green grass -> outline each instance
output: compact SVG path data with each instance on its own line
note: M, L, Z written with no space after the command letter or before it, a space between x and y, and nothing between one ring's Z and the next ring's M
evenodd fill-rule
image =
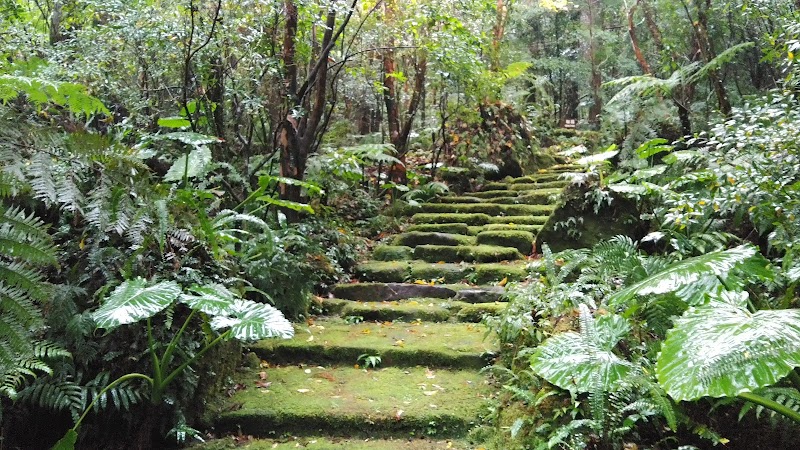
M459 234L454 234L434 232L410 231L396 236L392 243L396 245L411 247L415 247L419 245L444 245L448 246L465 245L474 245L476 240L472 237Z
M380 439L366 437L360 438L352 438L348 437L338 438L311 436L301 437L293 436L282 439L249 439L245 437L232 437L210 441L206 443L190 447L194 450L231 450L235 449L250 450L294 450L298 449L321 450L456 450L466 450L476 448L464 440L448 440L428 439L421 437L404 437Z
M414 251L414 258L429 262L495 262L507 260L516 260L523 259L523 255L515 248L484 245L466 246L450 246L428 245L422 245L416 247Z
M367 353L381 355L385 366L408 366L424 365L432 367L479 368L486 365L482 355L496 348L493 339L484 340L485 328L481 325L453 323L401 322L376 323L368 322L349 324L340 319L317 320L312 326L297 325L294 339L284 340L264 340L252 345L251 350L265 360L271 362L301 362L330 363L348 365L354 364L360 355Z
M462 437L474 425L491 393L482 375L475 371L450 371L418 367L403 369L396 368L358 369L352 367L325 367L311 365L302 367L293 366L253 370L239 375L235 381L246 388L237 392L220 406L221 411L215 423L216 429L239 432L246 435L267 436L275 430L299 435L356 436L415 436ZM265 388L255 387L260 382L271 383ZM265 371L265 381L259 374Z

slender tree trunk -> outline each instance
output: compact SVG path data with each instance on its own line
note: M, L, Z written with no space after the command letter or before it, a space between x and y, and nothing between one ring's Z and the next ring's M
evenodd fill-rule
M635 56L644 74L651 75L652 71L640 47L634 24L634 15L637 8L641 2L641 0L637 0L629 10L627 15L628 21L628 29L629 35Z
M693 19L690 13L686 0L682 0L682 2L688 18L692 23L695 33L695 38L697 42L697 46L703 60L707 64L716 57L713 47L708 34L708 11L711 5L709 0L694 0L697 11L697 20ZM717 98L720 111L726 116L730 115L731 109L731 105L728 98L727 91L721 79L719 72L715 69L708 72L708 77Z
M598 21L601 15L599 10L600 6L600 0L588 0L588 15L589 39L589 57L591 65L591 78L590 82L593 101L588 114L588 121L595 126L599 125L600 115L603 107L601 91L602 89L602 74L599 65L599 61L597 41L595 30L598 26Z

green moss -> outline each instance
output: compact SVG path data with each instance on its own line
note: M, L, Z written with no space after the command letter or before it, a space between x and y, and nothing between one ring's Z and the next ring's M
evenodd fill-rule
M414 437L400 436L393 438L378 439L371 437L352 438L348 437L336 438L316 436L293 436L281 439L256 439L244 441L240 438L232 437L214 440L190 447L193 450L294 450L298 449L321 450L461 450L473 449L474 445L462 440L439 440Z
M488 224L502 224L506 225L510 224L523 225L543 225L549 220L549 214L538 214L537 215L509 216L492 217Z
M440 203L480 203L481 199L474 196L445 196L438 199Z
M506 197L515 194L506 189L507 190L490 190L479 192L472 193L471 195L477 198L486 199L502 197Z
M469 262L494 262L506 260L513 260L522 259L523 255L515 248L479 245L475 246L447 246L423 245L415 248L414 254L415 258L425 261L432 262L458 262L462 261Z
M501 231L484 231L477 235L477 243L480 245L491 245L516 248L523 255L531 253L535 237L532 233L526 231L516 230L503 230Z
M532 215L549 214L556 208L552 205L505 205L488 203L470 204L443 204L430 203L421 205L424 213L440 213L444 214L453 213L481 213L494 216L505 215L505 216L522 215ZM472 223L472 225L477 225L480 223Z
M561 180L561 173L546 172L517 178L511 180L511 184L522 184L541 183L546 182L557 181Z
M361 354L381 355L383 365L410 367L417 366L467 368L480 368L486 363L481 355L496 348L492 339L484 341L485 328L480 325L449 323L403 322L346 324L341 320L317 320L312 326L296 326L296 336L289 340L265 340L252 345L251 349L263 359L272 363L293 363L302 362L353 365Z
M444 223L440 224L422 224L410 226L407 231L414 232L412 231L421 232L435 232L466 235L468 234L468 226L463 223Z
M383 245L375 247L371 256L376 260L381 261L400 261L412 259L413 251L411 247L400 245Z
M324 304L333 303L338 310L338 315L343 317L352 316L360 317L364 320L373 321L411 321L420 320L430 322L445 322L451 318L451 301L440 299L424 299L417 299L381 302L363 302L333 299L325 299Z
M507 307L507 303L501 302L494 302L492 303L480 303L467 305L460 309L456 316L461 322L480 322L485 315L499 315Z
M509 184L511 183L505 182L492 182L485 184L481 190L484 191L491 191L508 190L509 188Z
M511 223L513 224L494 224L486 225L480 228L480 231L493 231L516 230L526 231L535 235L537 233L542 229L543 225L521 225Z
M452 214L430 213L419 213L412 216L412 221L417 224L435 224L458 223L469 225L482 225L490 222L490 216L486 214Z
M409 270L409 264L405 261L399 261L383 262L369 261L357 265L355 269L355 275L362 281L367 282L401 282L407 278Z
M264 436L275 430L305 435L325 434L329 436L406 436L410 434L431 435L440 437L463 436L475 422L491 393L479 372L431 370L424 368L363 370L354 368L312 367L306 369L291 367L267 369L266 374L269 388L255 388L254 383L260 380L259 370L242 374L235 380L247 388L237 392L220 407L222 411L216 423L217 429L240 432L246 435Z
M410 279L415 280L437 280L444 283L457 283L462 281L469 276L473 269L469 265L463 264L446 263L442 264L423 262L416 262L411 265Z
M493 264L483 264L475 265L473 269L474 273L473 278L475 282L480 284L498 282L504 279L508 279L508 281L517 281L525 279L528 275L527 264L509 264L495 263Z
M393 245L398 245L402 246L415 247L419 245L445 245L449 246L464 245L475 245L475 239L469 236L457 234L453 234L433 232L410 231L396 236L393 241Z
M514 191L526 191L540 189L559 188L563 188L570 184L568 180L560 180L561 181L538 182L540 183L530 184L526 183L514 184L509 187L509 190Z

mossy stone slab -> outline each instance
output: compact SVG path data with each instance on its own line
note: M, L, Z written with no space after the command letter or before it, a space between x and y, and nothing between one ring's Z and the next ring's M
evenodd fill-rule
M419 224L410 226L406 231L413 232L435 232L453 234L468 235L468 225L461 223L443 223L439 224Z
M510 181L511 184L533 184L546 182L557 181L561 180L562 172L544 172L546 173L541 173L515 178Z
M382 261L402 261L412 259L413 255L413 248L401 245L383 245L373 248L372 256L375 260Z
M392 301L418 297L439 298L450 298L455 296L456 292L446 287L442 286L422 284L404 283L355 283L351 284L338 284L333 288L332 293L336 298L349 300L378 302L383 301Z
M515 248L483 245L469 246L449 246L424 245L415 247L414 254L415 258L421 260L429 262L495 262L507 260L514 260L523 259L523 255Z
M466 306L459 310L457 314L458 320L462 322L475 322L473 323L481 322L486 315L499 315L504 311L507 306L507 303L501 302L493 302L489 303L478 303Z
M189 447L193 450L295 450L299 449L318 450L473 450L476 446L465 440L455 439L441 439L410 436L399 436L395 438L355 437L330 437L313 435L311 436L292 436L275 439L250 439L243 443L241 437L230 437L212 440Z
M477 264L473 266L473 274L470 280L480 284L500 282L505 279L507 281L519 281L524 280L529 274L528 263L522 261L515 263L499 263Z
M569 185L571 183L567 180L561 180L557 181L552 181L529 184L530 183L525 183L513 184L509 186L509 190L514 191L527 191L540 189L555 188L563 188Z
M467 278L472 271L472 266L462 263L432 263L420 261L418 262L415 261L411 266L410 273L410 279L428 281L434 280L440 283L457 283L462 281Z
M509 196L516 195L515 192L512 192L507 189L502 190L494 190L475 192L471 194L474 197L482 199L487 199L505 197Z
M480 231L478 233L485 231L500 231L513 230L526 231L535 235L543 228L543 225L521 225L511 223L513 224L493 224L487 225L480 227Z
M385 262L379 261L367 261L356 266L354 272L357 278L363 282L401 282L406 280L409 275L410 267L408 261L389 261Z
M434 232L410 231L396 236L392 243L396 246L400 246L415 247L419 245L444 245L448 246L467 245L474 245L476 240L472 237L459 234L454 234Z
M527 231L517 230L498 230L494 231L483 231L477 235L477 243L480 245L489 245L509 247L513 247L523 254L530 254L535 240L535 235Z
M335 311L340 317L356 317L362 320L375 321L404 321L409 322L418 320L428 322L446 322L453 316L451 312L451 301L433 298L417 298L404 300L379 302L361 302L348 300L330 299L323 300L324 305L332 304L330 308L324 308L330 311Z
M487 203L469 204L452 203L452 204L432 203L421 204L423 213L437 213L441 214L458 213L480 213L492 216L537 215L550 214L555 209L555 205L507 205ZM471 225L479 225L475 223Z
M434 224L457 223L468 225L483 225L490 222L491 216L486 214L478 213L461 214L457 213L444 214L440 213L419 213L412 216L412 221L416 224Z
M521 225L544 225L549 220L549 214L539 214L535 215L507 216L492 217L488 224L501 224L508 225L512 224Z
M505 288L498 286L484 286L460 290L456 295L455 300L467 303L492 303L502 301L505 297Z
M474 196L444 196L446 197L441 197L437 200L442 203L479 203L483 200Z
M269 436L277 431L299 435L320 434L345 437L362 436L388 437L392 436L431 435L442 438L463 436L475 423L492 392L482 375L475 371L453 370L449 371L418 367L403 369L389 367L365 370L348 367L329 367L309 365L304 368L295 366L253 370L239 375L234 381L247 388L238 391L218 407L221 412L214 424L216 429L256 436ZM265 372L266 380L262 380L261 372ZM256 387L268 383L268 388Z
M497 345L494 338L484 340L485 327L481 325L454 323L404 322L364 322L356 324L349 324L340 319L316 320L312 326L297 325L294 338L287 340L262 340L251 346L251 350L262 359L272 363L289 363L306 362L351 365L356 363L361 354L381 355L383 366L395 366L410 367L419 366L479 369L486 364L485 355L495 350Z

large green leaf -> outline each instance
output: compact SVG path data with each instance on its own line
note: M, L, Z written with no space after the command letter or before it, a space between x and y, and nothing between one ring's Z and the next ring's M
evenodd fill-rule
M695 304L704 299L704 294L717 288L719 284L718 277L727 278L730 271L739 265L756 256L757 252L756 248L751 245L743 245L732 249L713 252L697 257L687 259L674 263L662 270L612 295L608 300L609 305L620 305L630 300L636 296L674 292L687 302Z
M714 299L705 305L688 309L668 333L657 362L656 370L658 380L669 395L677 401L692 400L707 396L712 397L734 396L774 384L784 377L794 368L800 366L800 310L766 310L752 313L737 303L742 303L727 296L718 300Z
M531 359L531 367L534 372L549 382L564 389L579 392L591 392L599 387L606 391L612 390L618 381L626 377L634 367L629 361L618 357L612 350L622 337L629 332L630 327L622 317L613 314L594 320L586 305L580 305L581 313L581 333L571 332L561 333L549 338L537 348Z
M177 299L181 292L180 286L176 283L171 281L161 282L151 286L142 278L127 280L115 289L98 310L92 315L99 328L113 328L121 325L133 323L153 316L164 309Z
M212 160L212 155L209 147L201 146L182 156L175 161L168 171L164 178L165 181L179 181L183 180L185 174L187 178L193 178L205 175ZM187 164L187 156L188 158L188 167Z
M206 314L213 316L226 314L230 309L236 297L234 294L222 285L218 284L210 284L201 286L194 286L190 288L191 294L181 294L180 301L193 309L198 310Z
M291 338L294 333L293 326L283 315L280 311L269 305L242 299L235 299L226 313L213 318L211 322L212 329L218 329L230 328L232 337L239 340L248 341L274 337Z

